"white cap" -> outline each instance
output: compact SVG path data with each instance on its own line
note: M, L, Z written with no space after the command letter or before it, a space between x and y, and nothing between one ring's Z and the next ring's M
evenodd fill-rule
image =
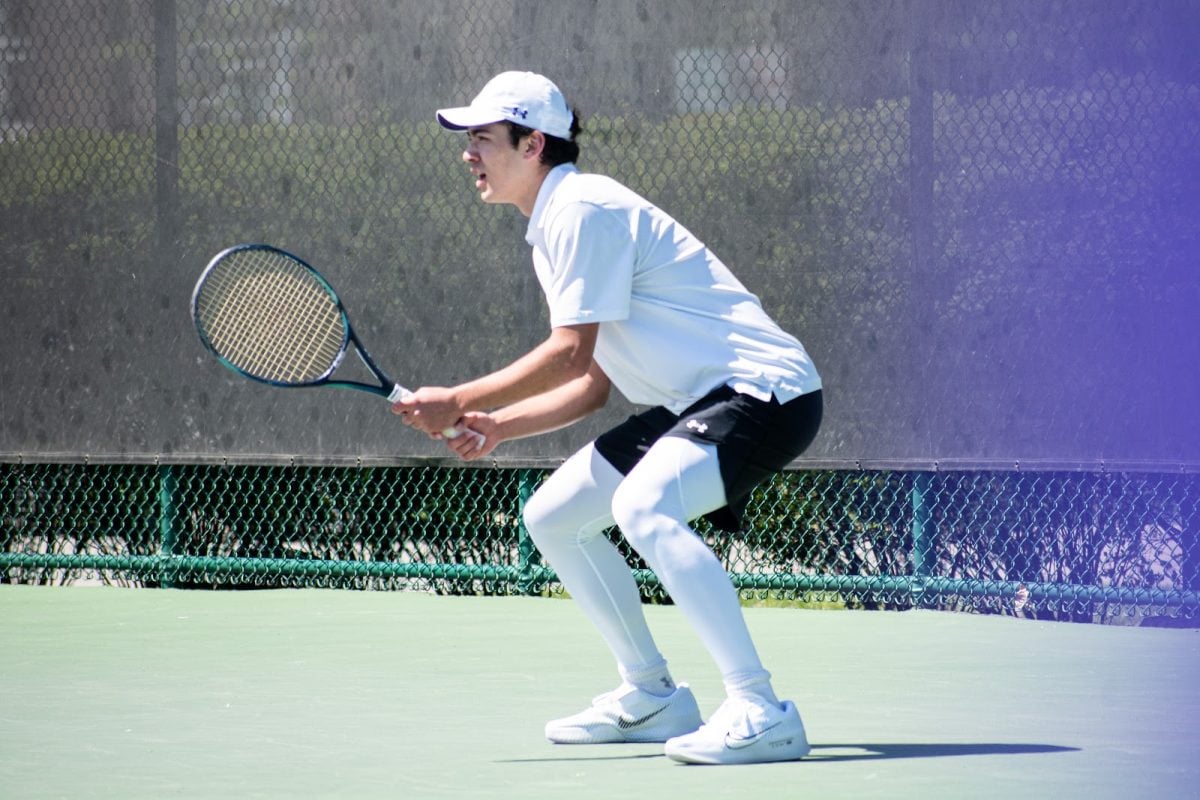
M468 106L442 109L437 112L437 118L441 125L452 130L460 130L487 125L505 120L563 139L570 139L573 116L561 92L556 85L544 76L532 72L511 71L500 74L490 80Z

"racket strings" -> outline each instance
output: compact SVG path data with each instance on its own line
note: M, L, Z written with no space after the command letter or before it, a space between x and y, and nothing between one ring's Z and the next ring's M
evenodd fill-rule
M324 377L336 366L343 350L346 333L343 315L330 291L310 270L281 254L262 250L250 249L232 253L213 268L200 295L197 314L214 349L236 367L256 377L281 383L306 383Z
M226 284L223 304L219 307L213 329L216 347L240 367L273 379L282 379L288 377L271 333L279 317L279 294L272 292L261 271L266 265L259 254L251 252L222 276L233 282Z

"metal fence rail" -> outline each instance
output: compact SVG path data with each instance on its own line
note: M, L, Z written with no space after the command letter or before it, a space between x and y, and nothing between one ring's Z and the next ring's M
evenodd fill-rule
M454 594L558 593L562 590L522 530L521 507L546 470L399 466L383 467L0 463L0 583L67 583L86 579L140 586L407 588ZM746 531L732 536L698 524L747 600L832 603L875 608L940 608L1081 621L1194 620L1200 613L1197 531L1200 527L1200 475L1189 472L1036 472L827 470L788 472L756 491ZM626 549L647 601L666 600L654 574Z

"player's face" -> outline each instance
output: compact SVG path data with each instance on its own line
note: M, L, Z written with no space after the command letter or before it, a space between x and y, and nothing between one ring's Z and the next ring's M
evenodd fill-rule
M526 144L531 137L521 140L515 148L510 140L508 128L501 122L490 125L468 129L467 146L462 157L469 167L482 200L489 203L506 203L516 205L528 216L532 211L541 177L536 154L531 158Z

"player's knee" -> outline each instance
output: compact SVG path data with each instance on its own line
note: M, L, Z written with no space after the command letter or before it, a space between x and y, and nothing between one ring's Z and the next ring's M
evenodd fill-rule
M587 514L581 514L580 503L573 502L570 496L565 497L552 491L548 485L544 485L526 501L522 514L525 529L536 546L544 552L561 544L577 545L590 539L593 534L591 521L585 518Z
M536 492L525 502L522 514L522 518L527 532L536 545L541 546L547 539L552 537L552 532L562 527L561 523L556 525L556 517L562 517L562 504L551 502L543 492Z
M614 493L612 501L612 512L615 521L629 545L640 553L652 550L655 537L661 526L655 521L661 518L661 512L651 498L627 480Z

